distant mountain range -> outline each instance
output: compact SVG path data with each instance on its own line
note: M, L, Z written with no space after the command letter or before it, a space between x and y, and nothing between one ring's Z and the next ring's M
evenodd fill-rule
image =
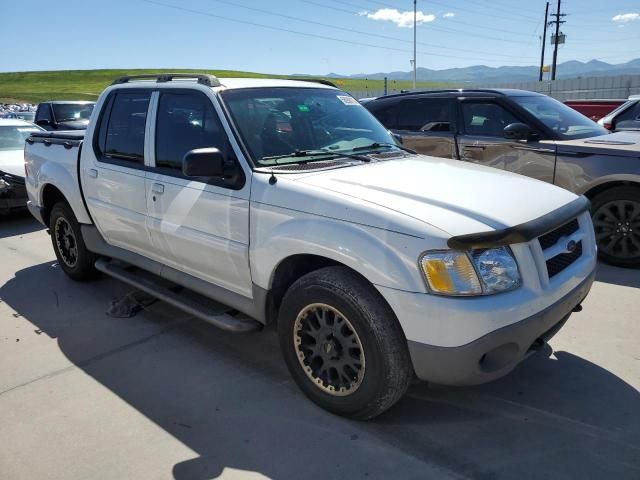
M511 66L491 67L482 65L440 70L435 70L419 67L417 71L417 81L444 82L469 82L476 83L481 82L488 83L511 82L536 80L538 78L539 66ZM568 79L580 77L626 75L640 74L640 58L621 64L611 64L596 60L592 60L588 62L570 61L559 63L557 67L557 79ZM356 74L347 76L331 73L326 76L337 78L372 79L382 79L386 77L390 80L413 80L412 72L395 71L386 73Z

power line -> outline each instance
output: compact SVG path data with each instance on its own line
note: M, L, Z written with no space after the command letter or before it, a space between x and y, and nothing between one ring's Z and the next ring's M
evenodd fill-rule
M337 7L333 7L322 3L311 0L299 0L302 2L329 9L337 11L339 11L352 14L358 14L359 12L342 8Z
M500 29L492 28L488 28L484 25L471 23L449 18L441 18L441 20L447 23L452 23L478 28L485 30L499 31L499 32L511 35L522 36L529 38L533 35L530 34L509 30Z
M287 33L343 43L348 44L404 53L409 53L408 51L398 48L336 38L323 35L289 29L231 17L221 15L166 3L154 0L142 0L143 2L154 5L185 12L229 21L268 29ZM447 54L442 54L418 52L421 56L431 56L471 60L480 60L492 62L496 59L488 59L473 57L465 57ZM524 64L525 62L516 62Z
M522 18L531 19L537 21L536 17L526 15L522 15L523 9L519 7L507 6L502 6L493 1L487 1L483 3L479 2L476 0L464 0L465 4L469 3L474 4L482 8L494 8L499 7L499 10L503 11L508 14L513 16ZM460 8L452 5L449 7L452 9L458 9ZM428 0L427 3L433 3L429 0Z
M427 28L431 30L444 32L448 33L452 33L461 34L469 37L473 37L492 40L503 42L511 44L515 44L530 45L530 43L522 40L517 40L507 39L503 37L495 37L487 35L465 32L465 31L446 28L436 26L429 24L422 24L417 27L423 28Z
M312 20L285 14L265 9L253 7L235 2L231 0L209 0L218 3L225 4L244 9L287 19L324 27L371 37L413 44L413 40L368 32ZM471 53L477 53L493 57L510 59L511 58L522 58L522 55L512 55L496 54L463 48L450 47L445 45L433 44L422 42L416 42L420 45L447 50Z
M492 40L501 41L499 42L518 43L524 45L529 45L530 42L515 40L508 40L503 37L496 37L475 33L471 33L467 31L434 26L430 24L428 25L423 24L418 27L423 27L447 33L452 33ZM362 13L357 11L340 8L310 0L299 0L299 1L327 9L358 15ZM489 27L482 27L486 30L497 31L501 33L505 33L505 30Z
M508 20L512 21L515 20L525 22L535 23L539 21L531 17L518 17L514 16L500 15L493 13L488 14L484 11L480 11L467 8L455 7L460 11L474 14L475 15L487 16L493 18ZM451 10L451 4L443 3L433 0L428 0L428 3L438 5L446 8Z

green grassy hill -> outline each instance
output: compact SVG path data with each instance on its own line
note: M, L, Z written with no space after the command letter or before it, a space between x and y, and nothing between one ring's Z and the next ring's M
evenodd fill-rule
M203 72L203 70L169 70L163 69L125 70L105 69L103 70L79 70L0 73L0 103L20 102L28 102L37 103L44 100L61 99L95 100L101 91L117 77L124 75L160 72ZM352 92L364 92L371 91L377 94L383 89L383 80L347 79L329 79L345 90ZM225 70L206 70L205 72L221 77L278 78L291 78L284 75L270 75L257 73ZM389 82L389 94L401 90L411 88L411 82ZM436 83L419 83L419 87L441 86Z

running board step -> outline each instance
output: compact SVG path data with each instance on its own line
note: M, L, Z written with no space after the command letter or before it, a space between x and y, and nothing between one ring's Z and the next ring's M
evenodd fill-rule
M98 259L95 263L95 268L108 275L133 286L173 306L223 330L234 333L247 333L262 330L262 323L247 317L235 317L227 313L213 314L207 311L205 307L190 299L181 297L181 295L169 289L126 269L112 263L105 259Z

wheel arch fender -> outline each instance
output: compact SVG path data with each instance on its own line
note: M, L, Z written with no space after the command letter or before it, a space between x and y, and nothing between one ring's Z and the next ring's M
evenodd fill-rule
M418 258L413 258L405 254L407 250L412 251L403 240L412 243L422 239L330 219L312 218L314 219L292 219L279 224L272 229L253 236L250 258L253 282L265 290L271 289L278 266L289 258L298 255L324 259L350 268L373 284L410 291L424 291L424 286L418 270Z
M600 177L595 181L583 186L577 194L585 195L589 200L593 200L595 196L609 189L622 186L634 186L640 189L640 175L633 175L613 175Z
M41 167L38 177L38 184L40 185L38 199L40 206L50 211L51 205L46 205L47 193L54 189L61 193L64 198L70 206L79 223L92 224L91 218L85 207L79 185L77 176L71 174L63 165L53 162L47 162Z

